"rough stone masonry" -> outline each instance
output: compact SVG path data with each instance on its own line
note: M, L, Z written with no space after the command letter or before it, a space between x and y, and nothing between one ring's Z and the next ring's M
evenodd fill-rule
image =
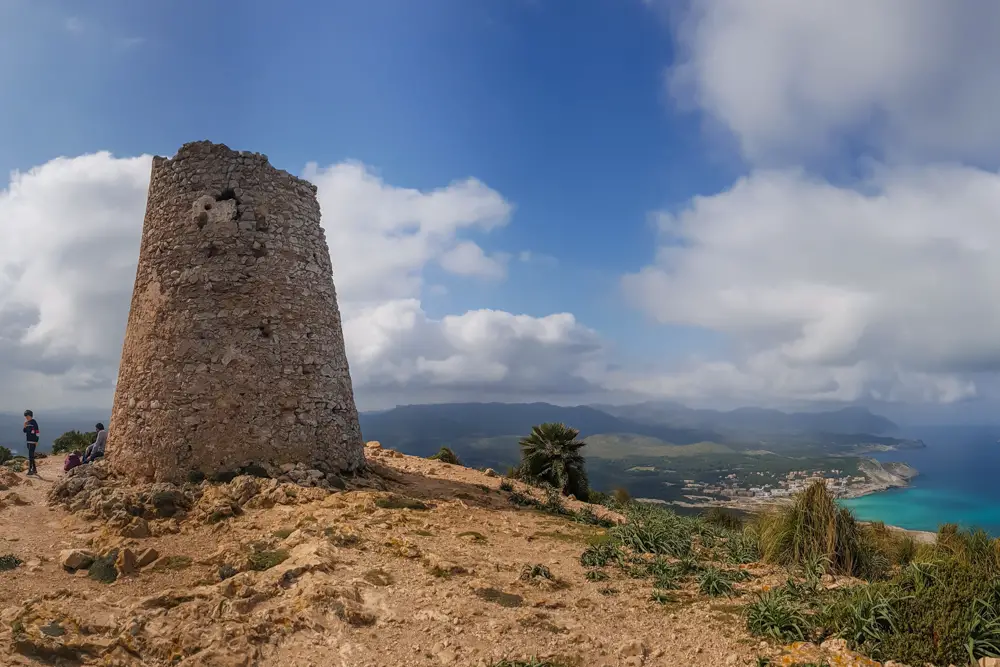
M267 469L295 463L329 473L357 470L364 465L363 445L345 349L329 254L314 185L271 166L265 155L233 151L221 144L196 142L183 145L173 159L154 157L137 270L109 430L107 457L114 470L136 481L181 482L196 471L210 475L256 464Z

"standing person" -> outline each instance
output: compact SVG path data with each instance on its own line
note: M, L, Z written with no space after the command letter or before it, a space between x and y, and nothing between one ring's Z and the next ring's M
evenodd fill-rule
M37 471L35 459L35 451L38 444L40 432L38 422L34 419L32 410L25 410L24 415L25 419L23 431L26 435L29 467L27 473L29 475L37 475Z
M107 437L107 431L102 423L95 424L96 436L94 443L88 446L81 463L91 463L95 460L104 456Z

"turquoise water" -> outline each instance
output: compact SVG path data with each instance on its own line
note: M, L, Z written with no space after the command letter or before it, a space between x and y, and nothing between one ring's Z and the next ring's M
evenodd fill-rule
M1000 536L1000 442L1000 427L939 427L922 429L906 434L924 440L928 446L922 450L892 452L876 457L882 460L900 460L911 464L921 472L909 488L892 490L842 502L862 520L880 520L888 524L910 529L934 531L943 523L957 523L963 526L983 528L995 536Z

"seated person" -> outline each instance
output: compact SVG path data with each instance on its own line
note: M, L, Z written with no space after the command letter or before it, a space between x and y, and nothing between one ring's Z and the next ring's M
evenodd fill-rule
M107 437L107 431L102 423L97 423L95 427L97 435L94 443L88 446L82 460L83 464L91 463L95 460L104 456Z
M82 464L81 457L81 453L78 451L74 451L66 457L64 464L64 472L67 472L72 469Z

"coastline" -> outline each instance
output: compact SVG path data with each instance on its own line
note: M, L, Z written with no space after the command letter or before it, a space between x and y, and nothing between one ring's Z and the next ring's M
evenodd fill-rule
M838 495L837 500L855 499L880 493L894 489L910 488L910 480L919 475L919 471L904 463L891 463L881 464L873 459L866 459L867 465L862 467L862 471L868 479L868 483L858 485ZM685 500L665 501L650 499L636 499L645 502L653 502L691 509L719 507L750 514L772 511L791 504L795 500L791 497L774 497L752 498L742 497L723 499L694 495L684 495ZM892 531L907 534L919 543L932 544L936 539L936 532L909 529L886 524L886 528ZM861 521L862 525L876 523L871 521Z

